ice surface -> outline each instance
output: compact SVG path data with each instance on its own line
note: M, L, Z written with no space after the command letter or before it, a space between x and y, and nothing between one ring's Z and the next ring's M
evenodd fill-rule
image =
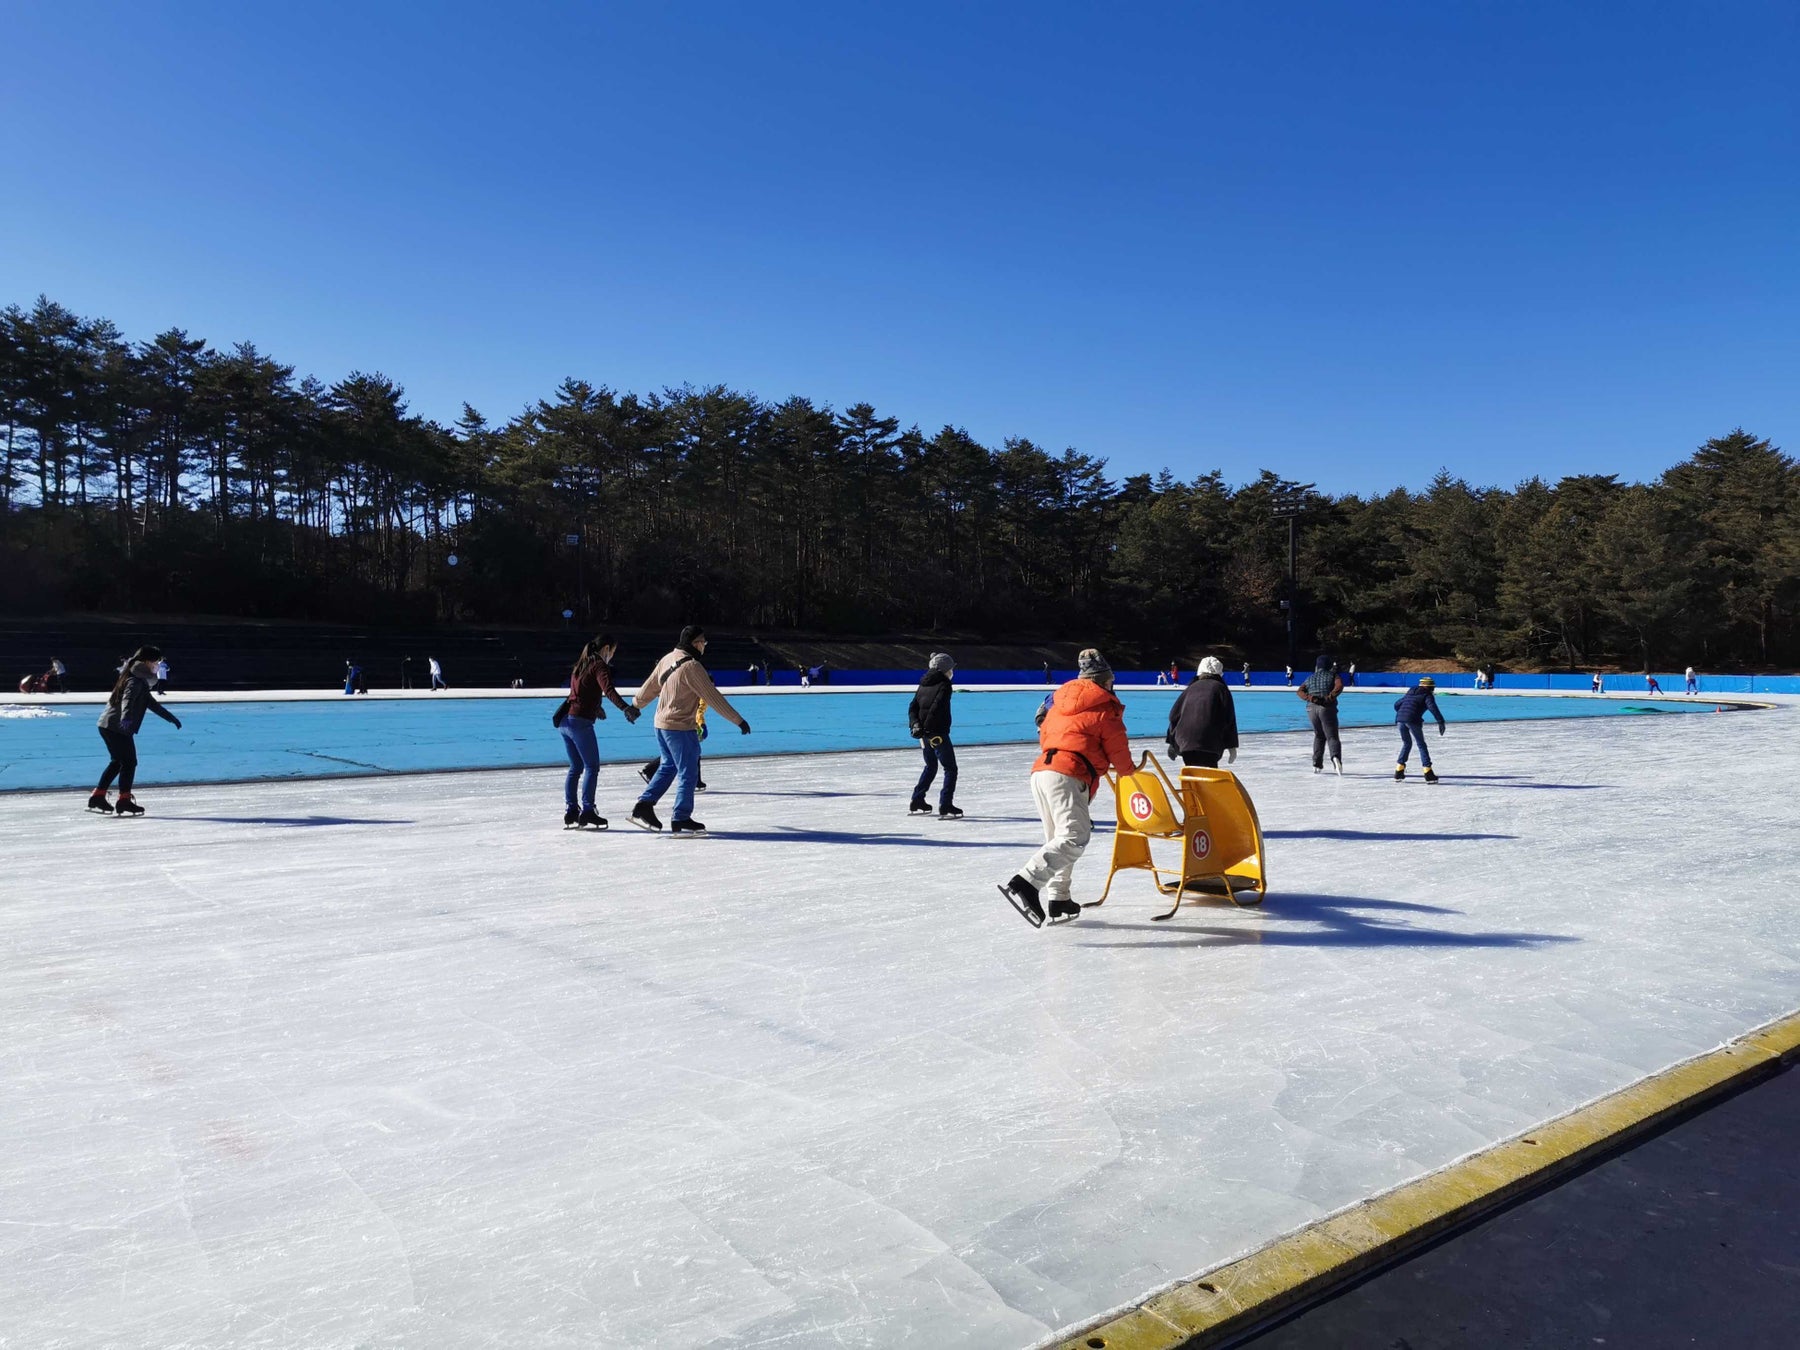
M1064 928L1030 930L993 890L1034 846L1024 750L966 750L959 824L905 816L916 754L872 753L711 763L699 812L719 837L687 842L622 828L638 780L623 766L602 772L610 835L563 833L557 771L157 789L148 752L142 821L87 817L79 793L0 796L7 882L1 910L0 1347L1003 1346L1026 1344L1800 1007L1800 855L1793 846L1794 709L1722 716L1458 726L1431 743L1447 782L1392 784L1390 732L1346 732L1349 779L1313 776L1302 737L1254 738L1238 763L1270 834L1272 896L1263 912L1208 905L1158 925L1148 879L1124 878L1105 907ZM1077 896L1097 895L1110 840L1102 833L1077 872Z

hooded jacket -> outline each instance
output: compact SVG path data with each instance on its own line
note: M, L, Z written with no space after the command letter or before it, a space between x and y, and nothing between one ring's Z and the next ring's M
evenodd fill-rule
M1237 750L1239 743L1234 701L1221 675L1201 675L1187 686L1170 710L1168 741L1176 756L1195 753L1218 754L1228 749Z
M1040 725L1040 752L1033 764L1033 772L1054 771L1087 784L1091 800L1101 777L1110 769L1123 773L1133 768L1121 701L1095 681L1078 679L1063 684L1052 697L1051 704Z
M718 690L694 651L677 647L658 661L655 667L639 688L632 702L641 710L661 698L652 724L659 730L699 731L702 704L741 727L746 721Z
M951 675L941 670L928 670L922 678L909 706L909 727L914 738L927 741L937 738L948 738L952 727L951 704L953 688Z

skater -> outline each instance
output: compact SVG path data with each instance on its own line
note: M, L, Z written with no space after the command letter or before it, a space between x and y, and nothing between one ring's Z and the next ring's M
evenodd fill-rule
M137 760L135 738L147 709L179 729L182 722L153 698L151 686L160 651L153 646L143 646L125 663L96 726L109 754L108 763L88 801L87 809L105 814L141 815L145 812L132 796ZM107 800L107 791L116 777L120 785L116 807Z
M1477 692L1482 691L1485 687L1485 673L1483 668L1478 666L1474 674L1474 687Z
M435 655L427 658L432 691L447 690L448 686L443 677L441 666Z
M1349 687L1354 686L1356 678L1356 665L1353 661L1348 667L1344 680L1345 687Z
M1598 695L1603 692L1603 681L1600 672L1596 671L1592 676L1590 688L1591 693Z
M1250 663L1246 661L1242 667L1242 673L1243 683L1246 688L1250 687L1251 683L1252 675Z
M1042 662L1042 674L1043 682L1047 687L1053 683L1051 667L1048 661Z
M1316 659L1314 671L1296 692L1307 705L1308 718L1313 731L1312 766L1315 773L1323 772L1325 758L1328 751L1334 773L1343 776L1342 755L1338 717L1338 701L1345 684L1337 675L1335 663L1329 655L1321 653Z
M155 678L153 692L161 693L166 690L169 673L169 667L167 661L159 659L154 665Z
M368 690L361 667L347 660L344 690L345 695L367 694Z
M1657 696L1661 696L1663 692L1658 681L1655 676L1646 674L1647 690L1650 695Z
M1690 664L1685 671L1685 694L1694 695L1699 692L1699 687L1697 675L1695 669Z
M700 748L699 717L702 702L736 724L742 734L749 735L752 727L717 689L700 661L708 642L703 627L690 624L682 630L676 647L659 661L639 689L632 703L640 710L660 699L654 720L661 757L659 767L631 812L631 822L638 827L659 832L663 827L653 808L673 782L677 789L671 829L676 834L705 834L705 826L692 818L693 801L699 774Z
M1050 711L1042 720L1039 751L1031 775L1032 792L1043 823L1046 843L1001 889L1008 901L1036 928L1047 920L1040 896L1048 900L1049 922L1060 923L1080 916L1080 907L1070 896L1071 871L1091 838L1090 802L1103 775L1110 770L1129 772L1132 767L1122 705L1113 693L1113 671L1099 651L1085 648L1078 656L1078 677L1055 690Z
M1180 684L1178 661L1172 659L1168 671L1168 682L1170 685L1179 686Z
M1223 755L1229 755L1229 762L1235 763L1239 743L1234 701L1224 681L1222 661L1209 655L1198 664L1195 680L1187 686L1171 708L1168 724L1167 743L1170 754L1184 765L1217 768Z
M962 818L964 812L953 804L958 774L955 752L951 739L954 662L949 653L937 652L930 656L927 669L909 705L909 733L920 745L923 757L923 769L909 803L909 814L932 814L926 795L941 766L944 774L937 812L938 818L945 820Z
M1294 686L1294 669L1290 664L1285 667L1285 686L1291 688Z
M1435 680L1426 675L1395 703L1396 723L1400 730L1401 748L1394 776L1395 781L1404 781L1406 761L1411 747L1416 741L1425 782L1434 784L1439 780L1434 772L1426 741L1423 721L1427 713L1436 718L1441 738L1446 730L1446 722L1435 701Z
M552 719L562 738L570 766L565 781L565 827L606 829L609 823L595 811L595 789L600 762L594 722L606 718L604 702L610 700L633 723L641 713L622 699L614 685L611 663L618 645L611 635L598 635L585 645L571 671L569 693L560 716Z

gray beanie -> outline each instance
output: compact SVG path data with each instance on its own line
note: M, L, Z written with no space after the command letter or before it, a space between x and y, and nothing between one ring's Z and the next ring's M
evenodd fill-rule
M1083 649L1078 656L1078 678L1097 681L1113 674L1112 668L1102 654L1096 649Z
M948 672L954 669L954 661L948 653L936 652L929 657L928 670Z

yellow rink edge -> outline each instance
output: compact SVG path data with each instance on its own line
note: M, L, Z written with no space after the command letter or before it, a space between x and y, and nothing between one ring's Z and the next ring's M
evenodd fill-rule
M1057 1350L1208 1350L1248 1333L1300 1303L1307 1302L1442 1235L1712 1099L1773 1072L1800 1049L1800 1011L1767 1024L1715 1050L1690 1059L1490 1147L1281 1238L1247 1256L1177 1284L1049 1343Z

